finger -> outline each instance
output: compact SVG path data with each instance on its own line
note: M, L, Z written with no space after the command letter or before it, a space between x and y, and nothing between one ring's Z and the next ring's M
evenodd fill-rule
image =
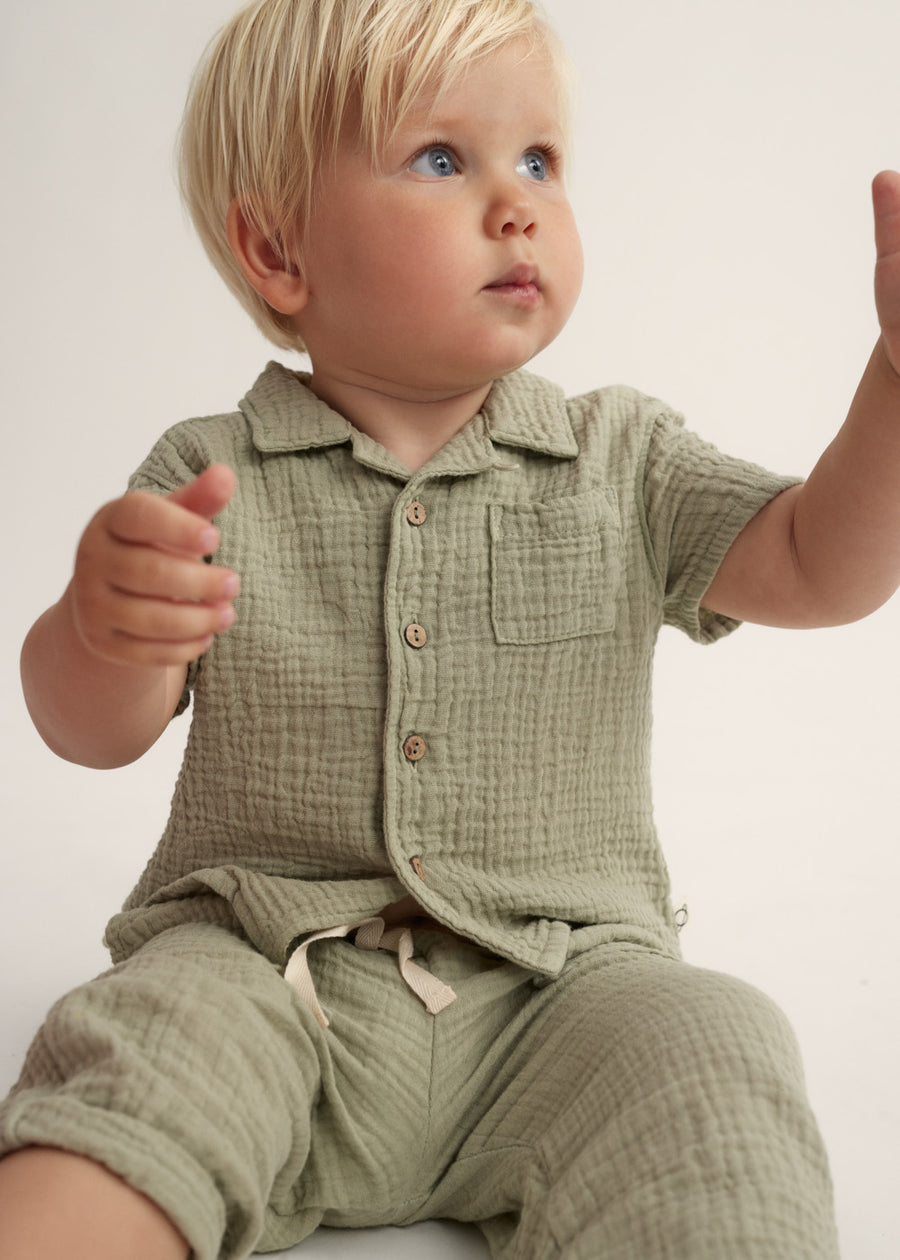
M186 663L205 653L216 635L228 629L235 619L235 609L229 604L181 603L139 596L113 589L105 581L72 586L72 608L79 634L87 647L100 658L132 664L167 664Z
M109 652L108 659L140 668L182 665L187 666L200 658L209 650L212 641L211 637L188 644L178 644L156 643L138 640L122 641L115 654Z
M875 228L876 246L879 259L900 255L900 173L888 170L880 172L873 181L872 190L873 205L875 217Z
M236 598L240 590L240 582L237 574L224 567L199 564L193 558L188 560L168 554L155 547L145 547L133 544L113 545L107 569L107 581L114 590L137 596L165 599L175 602L210 604L224 603Z
M181 641L175 642L147 640L121 633L111 636L103 645L92 645L92 650L102 659L122 665L141 667L151 667L181 665L187 666L201 657L208 651L215 637L210 635L191 641Z
M874 179L872 189L877 257L874 280L875 304L882 333L881 344L888 362L900 375L900 173L884 170Z
M209 466L193 481L178 489L168 496L168 502L174 503L210 521L225 507L233 495L236 485L236 478L232 469L226 464L217 463Z
M207 519L174 502L170 498L142 491L129 493L105 507L99 515L101 525L109 537L119 542L158 548L199 558L215 551L220 541L219 532Z
M129 640L133 642L172 646L208 642L216 635L230 628L236 618L235 609L229 604L219 605L179 604L117 592L110 592L107 622L109 640Z

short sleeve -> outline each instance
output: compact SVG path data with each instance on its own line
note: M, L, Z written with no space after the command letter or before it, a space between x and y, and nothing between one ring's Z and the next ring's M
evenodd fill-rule
M187 435L187 425L171 429L158 440L148 455L131 476L128 483L129 490L139 490L167 494L192 481L204 468L208 462L196 448L195 443L179 442L179 429Z
M747 523L775 496L801 479L778 476L753 463L727 456L685 428L682 416L665 411L654 421L643 471L643 498L649 545L664 592L663 619L699 643L712 643L733 631L741 623L703 608L701 601L730 546Z

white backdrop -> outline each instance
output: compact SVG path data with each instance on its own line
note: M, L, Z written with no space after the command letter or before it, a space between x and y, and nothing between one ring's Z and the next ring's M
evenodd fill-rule
M185 223L172 182L172 144L190 69L232 1L3 0L2 68L3 426L10 460L3 499L2 740L2 844L0 848L0 1090L13 1081L30 1033L55 995L106 965L100 933L141 869L162 827L185 731L179 724L136 766L105 774L67 766L48 753L30 727L18 690L17 653L28 624L63 589L80 529L99 504L117 493L164 426L189 415L231 409L273 351L228 296ZM621 379L670 400L710 441L780 470L805 472L838 426L875 338L869 181L878 168L900 165L900 9L895 0L631 0L627 5L551 0L547 8L573 50L582 81L573 194L587 249L586 291L568 330L536 365L574 391ZM692 914L682 939L688 959L737 973L772 993L789 1013L803 1046L811 1093L832 1153L845 1260L894 1260L900 1244L896 1174L900 1097L897 1069L898 851L897 791L900 599L865 624L798 635L749 627L716 649L699 649L668 632L660 647L656 701L657 812L676 888Z

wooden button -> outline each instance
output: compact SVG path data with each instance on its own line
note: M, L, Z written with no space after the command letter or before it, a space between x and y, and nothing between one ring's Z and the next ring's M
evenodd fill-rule
M408 761L414 762L418 762L426 755L427 747L425 740L421 736L415 735L411 735L404 741L403 748L403 752Z
M426 509L422 503L416 500L409 505L406 513L408 522L414 526L420 526L425 523L427 516Z
M407 643L412 647L418 649L424 647L428 638L426 630L420 625L416 623L411 623L404 632Z
M410 859L410 865L417 876L424 882L426 878L423 864L421 860L418 856L415 856Z

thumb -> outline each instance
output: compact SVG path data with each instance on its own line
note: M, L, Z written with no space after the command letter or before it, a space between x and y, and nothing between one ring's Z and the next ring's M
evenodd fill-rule
M210 521L224 508L233 495L236 485L236 478L232 469L226 464L218 463L209 466L191 482L177 489L168 496L168 500Z
M900 252L900 173L894 171L886 170L879 173L873 181L872 193L875 216L876 242L879 256L894 255Z
M889 362L900 374L900 173L885 171L877 176L873 184L873 198L877 255L875 271L875 301L882 332L882 345Z

